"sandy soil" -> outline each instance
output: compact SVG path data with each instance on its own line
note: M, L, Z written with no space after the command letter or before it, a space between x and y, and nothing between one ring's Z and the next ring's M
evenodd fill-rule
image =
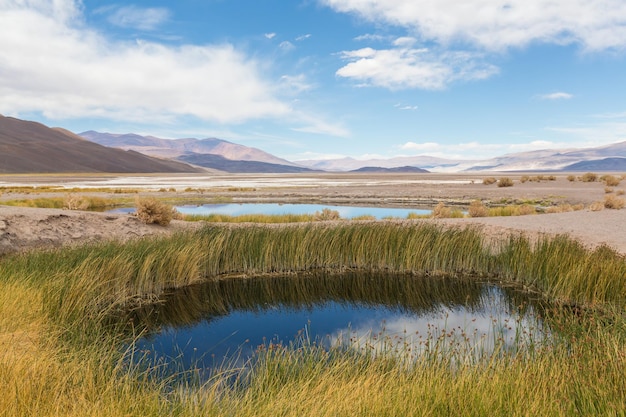
M477 198L492 204L509 201L540 201L554 203L587 204L604 199L606 187L601 183L568 182L563 174L558 176L556 181L518 183L517 179L524 174L506 175L516 180L514 187L501 188L482 185L482 178L493 174L478 175L450 174L406 175L308 174L292 176L283 175L179 176L91 177L0 176L0 186L21 185L59 185L67 187L93 188L97 187L124 188L130 187L140 190L139 194L155 194L164 197L204 198L208 200L219 197L241 202L313 202L332 204L353 204L395 206L431 206L440 200L450 204L466 204ZM168 226L146 225L131 215L124 215L63 210L19 208L2 206L2 201L21 198L37 198L47 195L6 193L0 197L0 255L17 251L115 239L122 240L152 235L160 235L197 227L197 223L174 221ZM626 255L626 210L605 210L594 212L584 210L573 212L513 217L430 220L452 225L473 224L483 228L490 236L497 237L510 233L543 234L567 234L590 246L606 244ZM171 191L157 191L164 188Z

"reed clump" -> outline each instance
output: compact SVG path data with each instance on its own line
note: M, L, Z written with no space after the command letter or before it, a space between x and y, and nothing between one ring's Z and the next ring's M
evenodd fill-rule
M626 322L622 311L626 302L626 263L623 257L604 245L592 250L565 236L531 241L522 236L512 236L500 242L488 242L476 228L445 228L429 223L399 222L340 222L271 226L208 225L199 231L123 243L111 243L0 258L0 408L0 415L77 416L213 415L217 416L330 415L620 415L626 399L623 371L626 365ZM492 279L526 288L556 301L554 318L549 318L555 336L550 343L511 356L500 351L479 360L467 360L453 349L417 357L411 365L392 355L364 355L349 349L329 350L305 341L292 346L275 345L259 352L255 367L244 372L222 370L208 381L194 382L194 378L160 379L139 360L128 362L128 356L141 353L123 349L141 328L119 322L119 312L150 301L167 289L225 277L321 270L393 271L437 275L465 275L481 280ZM562 314L568 308L577 314Z

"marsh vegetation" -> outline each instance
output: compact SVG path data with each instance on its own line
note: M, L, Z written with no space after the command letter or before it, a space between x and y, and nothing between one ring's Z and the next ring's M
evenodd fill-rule
M78 416L153 415L398 415L618 415L626 402L624 375L626 344L626 263L623 257L604 245L592 250L564 236L531 241L518 235L500 241L486 240L476 228L444 228L429 223L415 224L338 222L267 226L207 226L201 230L166 237L9 256L0 260L0 360L0 415L74 415ZM278 344L259 351L253 371L241 374L236 370L223 370L208 380L155 378L150 364L137 358L127 361L133 345L148 329L136 319L130 322L127 314L158 302L166 291L208 281L238 280L256 276L293 275L315 272L362 271L407 274L413 277L460 277L520 289L550 301L551 309L545 317L555 337L513 356L496 350L475 360L456 350L437 350L435 355L421 355L409 363L393 355L365 355L354 349L332 349L313 343Z

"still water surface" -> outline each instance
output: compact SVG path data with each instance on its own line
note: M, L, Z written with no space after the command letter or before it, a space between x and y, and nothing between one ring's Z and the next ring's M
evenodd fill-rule
M176 206L177 211L183 214L196 215L223 214L233 216L252 214L279 215L286 214L313 214L326 208L339 212L341 218L348 219L366 215L373 216L377 219L390 218L406 218L411 213L419 215L428 215L433 211L429 209L407 208L368 207L348 206L341 206L314 204L285 204L269 203L263 204L249 203L239 204L231 203L229 204L216 204L188 205ZM110 212L125 213L133 212L135 209L127 208L113 210Z
M301 276L222 280L179 290L164 297L161 304L135 312L133 319L147 326L149 335L139 341L137 347L140 352L148 352L152 360L178 371L196 366L207 369L217 366L242 366L259 350L274 342L286 345L306 339L327 347L338 346L374 353L391 349L410 350L414 355L425 351L438 339L445 339L445 344L455 344L478 355L490 353L496 344L505 350L541 342L547 333L541 320L544 305L510 289L503 289L491 284L459 279L432 278L403 275L350 273L339 275L320 274Z
M365 215L370 215L380 219L387 217L391 217L406 218L409 213L422 214L430 214L432 210L416 209L373 207L339 206L312 204L277 204L269 203L267 204L208 204L196 206L181 206L177 207L178 211L184 214L225 214L233 216L248 214L263 214L270 215L293 214L313 214L326 208L339 212L340 216L347 219Z

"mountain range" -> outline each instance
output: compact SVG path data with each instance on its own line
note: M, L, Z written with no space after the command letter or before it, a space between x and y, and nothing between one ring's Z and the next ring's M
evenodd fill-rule
M355 172L369 173L378 172L458 172L491 171L626 171L626 142L591 148L577 149L543 150L508 154L483 160L464 160L439 158L428 156L407 156L384 159L359 160L351 158L324 160L288 161L258 149L215 138L199 139L192 138L176 139L166 139L129 133L117 134L88 131L78 135L61 128L51 128L39 123L0 115L0 173L111 172L115 173L192 172L214 171L236 173L292 173L316 171Z
M181 162L155 158L137 152L105 147L89 141L64 129L48 127L42 124L0 115L0 173L60 173L65 172L86 173L90 172L129 173L184 172L198 172L203 170Z
M296 161L301 165L325 171L351 171L373 166L387 168L393 168L405 166L414 166L433 172L515 171L626 171L626 142L618 142L610 145L592 148L577 149L543 150L506 154L498 157L481 160L467 160L439 158L428 156L411 156L382 159L359 160L351 158L346 158L327 160L308 160Z
M231 173L291 173L311 171L311 169L280 158L258 149L215 138L199 139L193 138L171 139L165 139L152 136L143 136L136 134L122 134L102 133L94 131L87 131L79 134L81 137L104 146L136 151L148 155L176 160L194 165Z

